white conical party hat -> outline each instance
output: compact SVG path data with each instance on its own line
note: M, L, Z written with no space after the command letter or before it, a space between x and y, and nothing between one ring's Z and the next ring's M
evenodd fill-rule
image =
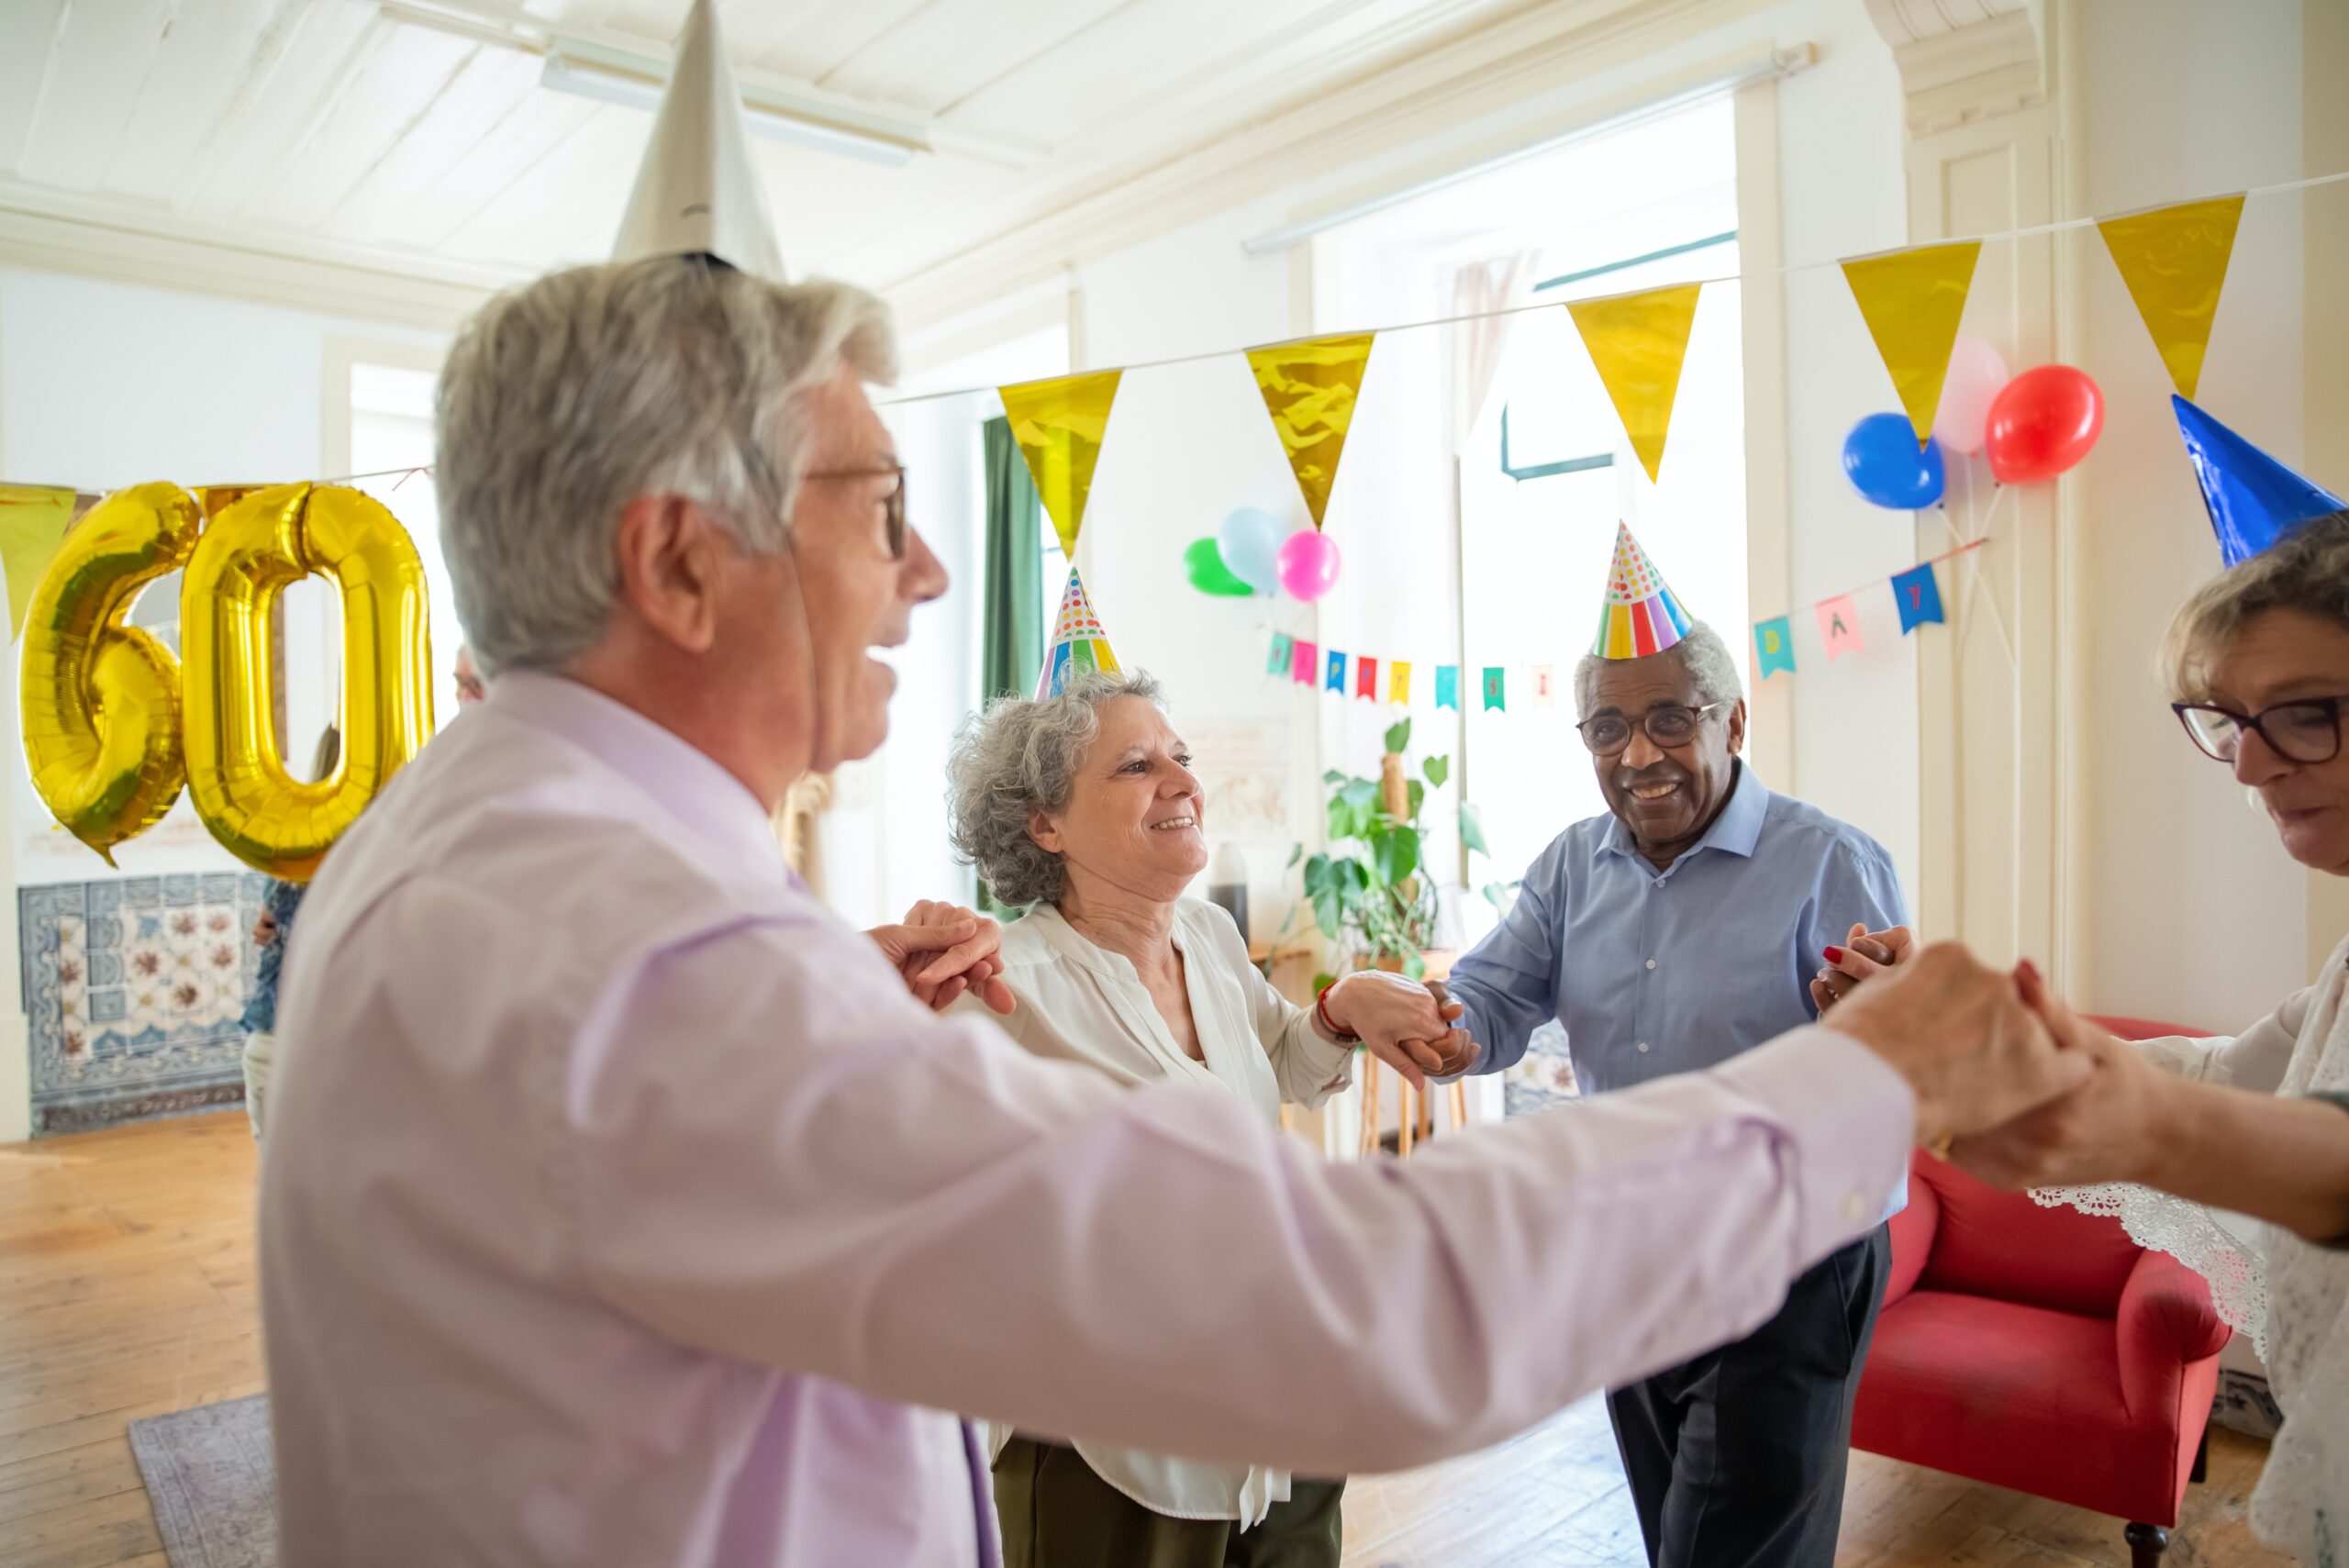
M675 53L674 64L616 241L612 259L624 261L667 255L710 254L743 271L778 282L785 281L784 266L765 196L749 150L740 96L722 46L713 0L695 0Z

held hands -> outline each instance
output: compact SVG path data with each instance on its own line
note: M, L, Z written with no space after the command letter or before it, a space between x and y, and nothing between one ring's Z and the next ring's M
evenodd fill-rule
M1915 950L1914 933L1903 925L1871 933L1864 925L1854 923L1843 946L1827 948L1828 967L1821 968L1808 985L1815 1006L1822 1016L1864 980L1900 965Z
M1836 1006L1831 1027L1874 1051L1908 1080L1916 1096L1917 1141L1929 1145L1998 1127L2079 1088L2090 1076L2094 1059L2085 1051L2066 1048L2025 1000L2016 979L1981 964L1959 943L1930 945Z
M1001 930L997 923L969 909L942 902L922 901L914 906L901 924L879 927L866 933L902 975L915 998L934 1011L942 1011L969 990L997 1014L1008 1015L1016 1007L1012 994L1001 978Z
M2093 1070L2079 1089L2001 1126L1955 1140L1950 1156L1971 1173L1996 1185L2011 1188L2112 1181L2146 1181L2155 1173L2162 1151L2175 1142L2168 1129L2178 1083L2136 1050L2075 1015L2062 1001L2048 994L2035 968L2026 961L2016 973L2021 994L2063 1047L2093 1063Z
M1391 1066L1416 1088L1424 1090L1428 1076L1446 1076L1464 1071L1474 1060L1475 1049L1464 1031L1452 1026L1465 1009L1451 1000L1440 983L1419 984L1399 974L1378 971L1362 971L1348 974L1330 986L1321 1000L1328 1018L1342 1032L1357 1035L1375 1056Z

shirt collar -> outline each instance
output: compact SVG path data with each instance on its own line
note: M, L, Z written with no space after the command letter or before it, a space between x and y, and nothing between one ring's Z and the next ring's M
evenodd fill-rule
M1751 859L1767 812L1771 793L1740 757L1732 762L1737 776L1729 800L1699 840L1675 860L1674 869L1705 849L1715 849ZM1639 851L1628 827L1617 817L1612 822L1605 845L1609 851L1628 858L1639 858Z
M517 719L572 742L644 790L691 832L731 861L781 863L781 847L771 817L748 787L704 751L642 714L572 679L538 671L516 670L498 674L484 705L484 711Z

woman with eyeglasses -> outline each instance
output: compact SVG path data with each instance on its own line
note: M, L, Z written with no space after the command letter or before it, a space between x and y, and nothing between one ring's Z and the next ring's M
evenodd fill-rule
M2020 979L2062 1040L2093 1054L2099 1068L2084 1089L1997 1132L1957 1142L1953 1156L1977 1174L2009 1186L2067 1184L2036 1196L2120 1216L2139 1243L2174 1253L2210 1279L2221 1312L2258 1340L2284 1420L2252 1505L2252 1522L2262 1539L2314 1564L2349 1563L2349 941L2342 943L2319 978L2233 1039L2165 1039L2123 1045L2043 995L2027 966ZM2349 511L2317 521L2205 585L2175 617L2162 657L2179 717L2197 748L2232 771L2273 819L2286 852L2310 869L2349 877L2349 760L2342 729L2349 701ZM2249 1237L2229 1229L2217 1214L2249 1215L2260 1223Z

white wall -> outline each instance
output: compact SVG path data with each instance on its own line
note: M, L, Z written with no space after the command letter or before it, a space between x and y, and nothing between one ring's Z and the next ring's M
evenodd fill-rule
M2233 1030L2306 980L2303 873L2280 852L2273 828L2221 767L2198 756L2179 731L2153 675L2152 653L2175 606L2221 564L2168 401L2172 387L2099 240L2088 233L2074 242L2083 279L2085 361L2108 395L2106 433L2087 470L2083 524L2090 530L2091 662L2088 675L2091 1002L2098 1008ZM2184 0L2143 0L2131 6L2081 6L2076 123L2087 128L2076 211L2106 213L2335 172L2301 166L2302 7L2292 0L2216 8ZM2332 186L2302 196L2254 197L2246 204L2196 402L2285 462L2302 464L2302 354L2343 355L2349 343L2303 341L2303 215L2349 213L2349 191ZM2349 472L2317 474L2338 491Z
M12 482L68 484L99 492L161 478L193 486L213 483L273 482L316 475L321 458L321 393L329 336L430 344L428 334L197 295L0 268L0 473ZM95 879L116 873L50 819L33 792L22 759L13 680L0 711L0 744L9 782L0 792L0 885L7 889L0 977L0 1142L26 1135L28 1094L13 892L18 884ZM165 821L115 851L121 875L237 869L238 863L212 841L184 798ZM317 663L289 650L289 666Z

